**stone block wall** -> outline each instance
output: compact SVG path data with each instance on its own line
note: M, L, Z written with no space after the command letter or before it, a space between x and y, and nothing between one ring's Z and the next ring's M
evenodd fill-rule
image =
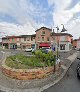
M43 78L50 74L54 72L54 67L48 67L35 69L12 69L5 66L3 67L2 68L2 73L8 76L9 77L16 79L23 80L27 80L36 79L37 78L38 79Z

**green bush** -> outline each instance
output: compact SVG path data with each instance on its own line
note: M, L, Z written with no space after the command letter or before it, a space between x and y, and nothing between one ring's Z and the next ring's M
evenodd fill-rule
M53 66L55 63L56 59L56 55L52 55L54 54L51 52L50 52L46 54L41 52L41 50L37 50L36 52L35 50L35 55L30 57L26 56L22 54L20 54L12 56L7 57L6 62L6 63L9 67L16 68L32 68L37 67L35 68L40 67Z

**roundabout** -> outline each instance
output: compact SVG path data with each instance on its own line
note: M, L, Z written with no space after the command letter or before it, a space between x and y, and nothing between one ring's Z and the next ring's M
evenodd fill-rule
M5 76L6 74L2 72L2 69L3 69L4 72L6 70L2 68L3 67L4 66L5 68L5 64L1 62L5 60L5 56L8 56L12 53L8 52L10 53L7 52L2 54L4 55L3 56L1 60L0 61L1 65L2 63L1 67L1 68L0 71L1 69L0 74L0 90L4 91L5 92L39 92L39 88L43 87L44 85L48 84L52 81L56 79L55 78L56 76L61 74L62 70L63 69L59 69L61 70L55 73L49 74L50 75L46 74L49 76L45 76L42 78L43 77L39 78L41 77L37 78L32 78L31 80L31 78L27 80L25 79L24 81L22 78L22 80L14 78L11 78L11 77L7 75L8 76ZM38 72L40 71L40 68L42 70L40 67L39 70L36 69L37 73L39 74ZM35 69L30 69L33 71L35 71ZM44 69L43 67L43 70L46 70L47 68ZM11 69L13 71L16 69ZM40 72L40 75L42 73L44 72ZM51 70L52 72L52 68L50 68ZM24 71L25 73L25 69L23 69ZM9 69L11 68L6 67ZM30 71L29 69L28 72ZM21 70L20 72L22 72Z
M49 53L49 55L45 54L44 54L40 52L41 54L39 55L38 51L36 55L35 53L35 56L31 56L31 57L26 56L19 54L21 55L10 56L6 57L5 55L3 62L2 60L2 66L1 70L3 74L11 78L21 80L27 80L38 79L43 78L53 73L54 71L55 66L54 65L55 60L52 54L53 53ZM53 59L53 61L48 60L49 57L49 59ZM48 58L46 58L47 55Z

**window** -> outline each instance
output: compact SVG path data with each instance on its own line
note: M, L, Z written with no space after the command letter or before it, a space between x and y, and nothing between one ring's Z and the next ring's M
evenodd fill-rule
M14 38L12 38L12 41L14 41Z
M45 35L45 31L42 31L42 35Z
M60 50L65 50L65 44L60 44Z
M27 38L27 41L30 41L30 38Z
M61 36L60 39L60 41L66 41L66 36Z
M49 37L47 37L47 41L49 41Z
M33 41L33 37L31 37L31 41Z
M24 41L26 41L26 38L24 38Z
M17 38L17 41L19 41L19 38Z
M44 37L42 37L42 41L44 41Z
M38 37L38 41L40 41L40 37Z
M30 41L30 37L28 35L27 40L28 41Z
M54 42L55 38L55 37L52 37Z

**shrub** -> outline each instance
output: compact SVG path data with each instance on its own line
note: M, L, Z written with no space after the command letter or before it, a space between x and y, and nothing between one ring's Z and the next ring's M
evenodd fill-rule
M52 66L55 64L56 59L56 55L52 55L54 54L51 52L50 52L46 54L41 52L41 50L37 50L35 53L35 55L30 57L20 54L12 56L7 57L6 62L6 63L9 67L16 68L30 68L39 67Z

